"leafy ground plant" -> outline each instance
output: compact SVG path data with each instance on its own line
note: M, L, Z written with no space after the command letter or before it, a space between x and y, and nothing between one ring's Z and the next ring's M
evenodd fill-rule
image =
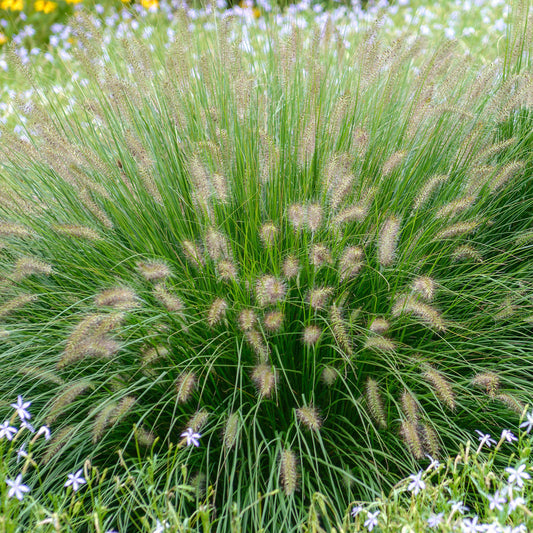
M44 489L53 489L85 459L102 466L117 459L111 451L122 447L126 457L137 454L136 442L147 449L174 443L198 488L198 506L207 492L217 527L290 531L304 521L310 496L319 492L342 508L356 499L371 498L440 453L453 451L474 427L490 432L516 423L532 390L532 263L531 84L528 72L512 71L525 43L512 39L504 73L493 67L475 68L448 43L432 51L406 37L384 48L376 22L358 47L336 40L332 25L271 35L264 53L255 56L227 43L235 28L231 20L218 21L217 33L190 33L185 22L170 51L124 40L114 62L102 57L97 28L82 19L76 23L78 54L90 83L79 87L73 112L45 97L20 111L28 117L24 136L2 133L2 307L1 396L8 406L19 394L28 395L52 433L50 441L36 441L33 453ZM19 66L38 94L38 84L24 64Z

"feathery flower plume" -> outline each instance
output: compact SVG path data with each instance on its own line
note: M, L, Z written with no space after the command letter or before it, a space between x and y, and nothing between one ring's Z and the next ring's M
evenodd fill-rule
M273 371L271 366L264 363L261 363L253 369L251 377L256 386L259 396L266 398L270 398L277 385L278 376L277 371Z
M251 309L245 309L240 312L238 319L240 329L244 332L251 330L255 325L257 321L257 316L255 312Z
M491 193L495 192L499 189L506 185L509 180L513 178L514 175L522 169L526 164L522 161L516 161L506 164L495 177L489 183L489 189Z
M152 446L155 440L155 437L153 433L149 431L142 427L135 426L134 432L136 440L141 446L148 447Z
M325 366L323 370L321 375L321 379L326 386L332 386L336 380L338 376L338 372L337 371L334 367L330 366Z
M472 384L485 390L486 394L493 398L495 397L500 385L499 377L496 373L488 371L476 374L472 380Z
M206 241L206 248L209 255L213 261L217 261L221 259L227 259L229 256L229 248L227 240L225 236L214 228L212 226L207 230L205 239Z
M401 150L393 153L389 158L383 165L382 170L382 175L387 176L391 174L402 162L405 158L408 152Z
M275 224L272 222L267 222L261 226L259 235L262 242L265 247L270 247L274 245L277 235L279 231Z
M283 312L276 310L267 313L264 317L263 322L265 329L270 332L275 332L280 330L282 326L284 317Z
M223 259L218 262L217 267L217 272L220 279L224 281L229 281L236 280L238 275L237 268L233 261L227 259Z
M476 162L481 163L484 161L487 161L495 155L516 143L517 139L516 137L512 137L512 138L502 141L493 144L482 150L476 157Z
M350 356L353 354L353 350L351 344L345 325L344 321L342 317L341 310L336 304L333 304L330 309L330 318L334 336L337 343L346 355Z
M334 185L329 188L329 193L330 197L329 202L332 210L337 210L350 194L355 178L354 174L351 171L346 173L341 174L341 177L337 179Z
M393 263L395 254L400 226L400 220L394 216L390 216L385 222L382 227L379 235L378 248L378 257L380 265L384 267L388 267Z
M184 305L181 299L174 295L170 293L164 284L158 283L152 291L153 296L170 312L175 312L179 313L183 311Z
M12 312L17 310L32 302L36 301L39 297L37 295L29 294L24 294L16 297L6 302L0 306L0 318L4 318Z
M207 318L207 322L209 327L213 327L221 322L225 317L226 312L228 305L226 301L222 298L216 298L211 305L208 311Z
M289 221L293 227L297 231L302 230L305 223L306 213L304 207L300 204L291 204L288 209L288 217Z
M201 268L205 263L203 256L200 250L196 244L188 240L186 240L181 243L184 254L189 264L195 268Z
M284 261L282 270L285 278L289 280L297 276L300 268L299 263L296 257L292 256L288 256Z
M142 276L148 281L158 281L167 278L171 276L171 272L169 267L164 262L158 261L151 261L147 262L138 262L137 267Z
M379 388L378 382L372 378L369 377L366 382L365 393L370 414L380 427L385 428L387 427L386 416L381 395Z
M303 343L308 346L312 346L316 344L320 338L322 331L320 327L313 325L305 327L303 332L302 339Z
M66 408L74 402L74 400L88 389L93 387L92 381L84 380L79 381L71 384L66 388L63 391L59 396L56 396L49 409L49 413L46 417L46 423L50 425L64 412Z
M454 217L459 213L472 206L475 200L475 196L467 196L453 201L446 204L437 211L435 216L438 218Z
M521 233L516 237L514 241L517 246L523 246L533 242L533 231L529 230L528 231Z
M494 174L496 170L495 166L485 165L478 165L480 166L475 166L470 170L470 174L468 177L465 190L467 194L477 196L481 190L488 181Z
M422 276L415 279L411 285L411 289L415 292L419 294L427 301L431 301L433 298L435 293L436 285L435 281L431 278L427 276Z
M25 238L33 236L33 232L28 228L20 224L8 221L0 221L0 237L6 237Z
M216 173L212 177L212 181L214 192L215 197L220 203L225 204L229 201L228 186L228 182L226 177L220 174Z
M387 352L388 351L394 351L396 347L395 343L390 339L385 337L379 336L369 336L365 341L364 348L374 350L383 351Z
M76 362L87 357L102 358L109 359L121 348L120 344L116 341L108 337L101 335L92 335L78 341L76 344L68 345L56 365L56 368L60 369L68 365Z
M194 154L189 161L189 172L191 177L191 181L193 185L194 195L196 202L206 211L211 191L209 176L208 172L201 160L198 154Z
M117 287L119 288L108 289L101 292L95 297L95 305L99 307L111 307L122 310L131 309L137 307L139 304L136 294L132 289L124 287Z
M169 351L166 347L162 346L158 346L154 347L153 346L149 347L145 347L141 352L142 356L142 366L148 366L161 359L168 355Z
M434 429L428 424L423 424L420 428L421 435L423 444L426 451L433 458L438 457L440 448L438 435Z
M360 271L364 263L363 258L364 252L362 248L357 246L353 246L345 248L339 260L339 276L341 281L354 278Z
M48 275L52 275L52 266L36 258L30 257L22 257L15 263L13 279L19 281L32 275L40 275L38 274Z
M317 231L320 227L322 223L323 217L323 210L321 204L311 204L307 206L307 226L313 233Z
M184 429L188 428L192 428L194 432L199 432L205 425L209 416L209 412L205 409L201 409L197 411L191 418L186 425Z
M46 464L54 457L56 457L66 445L75 431L75 427L71 425L68 425L53 435L48 444L48 448L46 452L43 457L43 463Z
M417 423L409 420L404 420L401 424L400 433L403 439L409 450L416 459L422 459L424 456L424 448L417 430Z
M104 406L99 412L95 418L93 426L92 435L92 441L95 445L103 436L107 427L112 424L112 415L119 405L115 402L111 402Z
M480 252L472 247L468 245L459 245L452 253L452 260L456 262L461 261L466 259L470 259L477 262L483 262L483 260Z
M332 263L332 259L330 250L326 246L322 244L315 244L310 247L309 257L310 263L318 269L327 263Z
M440 231L435 235L434 240L438 240L451 238L464 235L473 231L480 225L480 221L474 220L473 221L459 222L446 227Z
M177 396L177 403L186 403L191 397L197 382L196 376L194 372L189 371L187 372L183 372L178 378L176 382Z
M440 372L429 366L428 369L423 373L423 377L433 386L436 396L454 412L456 406L455 401L455 397L451 385Z
M412 394L406 390L403 390L401 397L401 401L402 409L408 420L415 423L418 419L419 410L418 403Z
M240 432L240 426L241 426L239 414L237 413L231 413L228 417L224 427L223 435L222 440L224 447L228 450L234 447Z
M517 308L511 296L507 296L502 302L500 306L499 311L493 317L498 320L503 320L511 317L517 312Z
M298 487L299 476L297 466L298 462L295 453L291 450L285 449L280 452L280 479L285 495L290 496L294 494Z
M283 281L273 276L266 275L257 279L256 284L256 297L259 305L262 307L275 304L284 299L287 290L286 285Z
M256 354L260 363L266 363L270 354L269 346L265 343L261 333L256 330L252 329L245 332L245 336L247 341L251 346Z
M318 410L313 406L304 406L295 410L298 420L302 424L308 429L312 431L318 432L322 424L322 420Z
M447 175L436 175L429 180L422 188L419 193L416 197L413 203L413 209L416 210L420 208L424 204L428 201L431 195L437 186L447 181L448 177Z
M520 415L522 414L525 408L525 405L511 395L506 393L500 393L495 396L495 399L499 401L505 405L509 409Z
M386 319L378 317L374 318L370 324L368 329L372 332L377 334L381 334L386 332L389 329L390 325L389 323Z
M360 127L354 129L352 136L352 144L354 148L358 153L359 157L363 157L368 147L369 143L369 135L367 131Z
M64 224L58 224L52 227L58 233L75 238L88 240L93 241L101 240L102 237L97 231L90 227L78 225Z
M428 304L419 301L411 295L399 295L396 299L391 311L392 315L396 317L402 314L407 314L411 313L419 318L430 327L438 331L445 331L446 327L443 319L439 312Z
M356 221L356 222L360 222L364 221L368 213L368 206L364 204L359 203L347 207L337 213L333 219L334 226L339 226L343 224Z
M53 372L39 367L30 366L32 367L25 367L18 369L19 373L32 377L40 381L45 381L59 385L64 385L65 381L59 376Z
M309 304L312 309L317 310L324 309L329 299L335 290L331 287L319 287L321 288L312 289L308 294L308 298Z

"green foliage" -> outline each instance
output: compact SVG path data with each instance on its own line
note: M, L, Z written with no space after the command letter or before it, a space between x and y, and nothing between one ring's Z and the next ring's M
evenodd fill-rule
M125 458L138 455L137 443L157 452L174 444L190 473L180 483L203 478L219 530L290 530L304 523L313 494L320 493L340 512L354 500L377 496L438 451L453 452L474 427L490 431L515 425L533 391L526 370L533 364L531 332L532 301L531 210L533 203L530 139L530 89L526 75L509 78L468 68L449 43L431 53L407 39L382 47L376 24L357 47L332 46L332 32L313 28L312 38L297 28L285 39L272 35L264 55L252 56L229 44L233 22L220 20L216 35L182 29L168 53L152 52L141 42L124 41L114 49L118 59L101 66L97 30L77 24L81 60L90 84L79 88L75 113L50 100L33 105L24 141L6 131L1 137L3 157L0 233L2 240L2 399L29 396L53 429L53 438L34 450L44 491L53 490L86 458L101 468L116 460L112 450L124 449ZM201 434L199 447L186 447L182 432L189 428ZM191 514L206 497L201 491L187 510Z

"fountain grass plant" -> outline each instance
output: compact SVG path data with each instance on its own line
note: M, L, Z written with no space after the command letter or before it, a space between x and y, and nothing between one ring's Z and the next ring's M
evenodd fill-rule
M475 427L488 431L515 426L532 394L532 272L531 73L512 68L518 52L507 57L505 72L469 65L450 42L432 51L406 36L385 49L376 23L356 48L336 39L333 25L270 35L268 48L254 54L228 42L235 27L231 20L218 21L217 39L206 44L201 31L190 34L186 21L169 51L128 40L117 44L115 60L102 59L98 30L81 18L77 23L78 54L90 83L81 87L72 112L47 95L21 111L29 117L23 139L5 130L1 138L2 340L0 394L6 406L20 394L31 397L38 416L52 428L52 439L36 442L32 452L44 494L87 459L102 468L116 463L118 448L128 457L174 443L197 495L189 510L208 501L216 528L249 530L290 531L306 519L311 494L319 493L336 503L340 518L352 501L375 497L432 457L453 452ZM199 434L199 447L189 446L182 434L187 430ZM29 82L39 87L30 70L20 65ZM123 527L136 527L123 516Z

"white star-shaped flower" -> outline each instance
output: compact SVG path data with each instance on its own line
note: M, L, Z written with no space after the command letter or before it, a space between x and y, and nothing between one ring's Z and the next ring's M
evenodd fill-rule
M408 490L412 492L415 496L422 490L426 489L426 484L422 479L423 471L419 471L416 475L414 474L409 476L409 479L411 479L411 483L408 486Z
M27 409L31 404L31 402L24 402L24 401L21 395L18 395L16 404L11 404L11 408L12 407L16 410L19 417L23 421L31 418L31 414L27 411Z
M17 429L14 427L10 426L9 421L5 421L4 423L0 425L0 439L5 437L6 438L11 441L12 440L14 435L17 433Z
M189 446L193 445L197 447L200 445L199 440L198 440L201 436L200 434L195 432L192 428L188 428L187 430L183 432L180 436L186 439L186 445Z
M442 522L444 518L444 514L442 511L441 513L435 514L430 515L427 520L428 526L431 528L435 528L439 526Z
M528 434L530 433L533 428L533 411L532 411L526 414L526 419L521 425L520 423L520 428L521 428L525 429Z
M44 435L45 439L45 440L49 440L51 436L51 432L49 427L45 425L42 425L37 432L37 436L42 435L40 434Z
M169 527L169 523L165 520L162 524L159 520L156 520L156 526L152 533L162 533Z
M490 434L485 434L479 430L475 430L478 435L479 435L478 440L479 438L480 443L479 447L481 448L485 445L490 448L494 443L495 446L496 442L495 440L491 438Z
M24 498L24 493L29 492L30 488L26 485L22 484L22 474L19 474L15 480L11 480L7 479L6 482L9 487L8 496L10 498L14 496L20 501Z
M512 498L509 502L509 512L513 512L514 511L520 506L526 506L526 500L523 498L519 496L515 497L517 498Z
M485 526L481 524L478 524L478 516L474 516L473 518L465 518L461 525L461 531L464 533L475 533L480 532L485 530Z
M82 485L86 483L86 480L82 477L83 469L78 470L75 474L68 474L68 479L64 486L65 487L72 486L73 491L76 492L80 487Z
M353 507L351 511L351 515L354 519L363 509L363 508L361 505L357 505Z
M19 463L20 459L28 456L27 452L25 450L25 444L22 444L22 445L16 453L17 453L17 457L16 462Z
M509 474L508 483L517 486L518 488L522 488L524 484L524 480L530 479L529 473L525 472L526 466L524 463L516 468L509 467L504 470Z
M22 420L20 426L19 431L23 429L27 429L30 433L34 433L35 432L35 428L26 420Z
M511 443L518 440L517 437L509 430L505 429L502 431L501 438L506 440L507 442Z
M430 464L428 465L427 470L435 470L440 466L440 462L436 459L434 459L431 455L427 454L426 453L426 457L430 460Z
M378 518L377 518L380 513L379 509L373 513L368 512L367 516L367 520L364 522L364 526L369 530L367 531L372 531L374 527L378 525Z
M451 500L447 502L452 506L451 513L452 515L456 512L463 514L470 509L466 506L465 506L463 502L459 500Z
M507 502L506 498L497 491L493 496L489 495L488 494L487 498L489 501L489 506L490 510L498 509L496 510L501 511L503 510L503 505Z

